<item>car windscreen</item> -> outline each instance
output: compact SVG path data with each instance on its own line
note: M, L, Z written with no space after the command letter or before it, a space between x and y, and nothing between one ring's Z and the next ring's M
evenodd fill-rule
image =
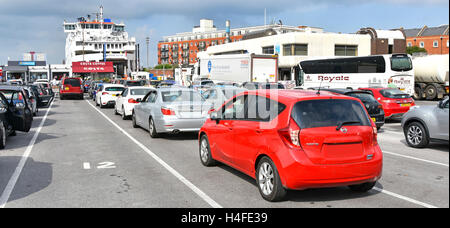
M126 84L128 86L141 86L142 85L140 81L127 81Z
M263 88L268 89L284 89L284 85L280 84L265 84L267 85L263 86Z
M126 88L122 87L107 87L106 86L105 91L116 92L121 92Z
M406 55L395 55L391 57L391 69L394 71L407 71L412 70L412 62L410 58Z
M130 95L145 95L152 90L150 89L131 89L130 91Z
M224 95L227 98L225 99L229 99L242 92L246 91L246 89L222 89L222 91Z
M357 101L344 99L322 99L318 100L301 101L295 104L292 110L292 117L301 129L323 127L333 127L345 122L356 122L348 125L366 126L370 126L371 124L363 106Z
M363 103L372 103L376 102L376 100L371 94L365 93L350 92L350 93L345 94L345 95L353 97L360 99Z
M15 100L19 99L19 93L16 91L0 90L1 94L2 92L4 96L9 100L13 99L14 100Z
M178 90L180 91L173 90L175 91L162 91L161 94L163 102L177 102L196 101L202 101L203 99L199 93L195 91L186 91Z
M65 79L64 81L64 85L70 85L74 87L80 87L81 85L81 83L79 79Z
M203 86L214 86L214 82L212 81L202 81L201 84Z
M398 89L383 89L385 90L380 90L380 92L383 97L390 98L410 98L410 95L407 94Z

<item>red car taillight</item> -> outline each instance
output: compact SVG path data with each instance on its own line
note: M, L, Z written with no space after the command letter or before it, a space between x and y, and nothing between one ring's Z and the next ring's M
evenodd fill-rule
M131 98L129 100L128 98L128 103L140 103L135 100L136 99Z
M372 132L373 134L372 145L378 145L377 138L377 127L375 126L373 126L373 132Z
M166 108L162 107L161 110L162 114L165 115L175 115L175 111L169 108Z
M102 92L102 95L106 95L110 93L107 92Z
M280 135L287 145L297 148L301 148L300 140L300 136L299 135L301 130L292 118L290 120L289 126L278 131Z

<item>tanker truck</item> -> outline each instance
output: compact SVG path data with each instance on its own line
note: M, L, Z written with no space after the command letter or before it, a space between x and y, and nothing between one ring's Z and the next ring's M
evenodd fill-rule
M413 65L415 77L415 86L414 99L418 100L423 99L432 100L437 99L441 99L449 93L449 55L447 54L445 55L437 55L417 56L412 58Z

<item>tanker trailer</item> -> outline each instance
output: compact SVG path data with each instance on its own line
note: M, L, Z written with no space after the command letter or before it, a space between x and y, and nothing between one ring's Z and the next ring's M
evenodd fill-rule
M444 55L433 55L421 56L413 57L412 59L415 77L415 89L414 98L417 100L424 99L431 100L438 99L442 99L445 95L449 93L449 55L448 54Z

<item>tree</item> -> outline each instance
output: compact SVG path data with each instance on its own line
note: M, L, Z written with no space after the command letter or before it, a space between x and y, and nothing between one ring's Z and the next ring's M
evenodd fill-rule
M160 64L156 66L155 65L154 69L164 69L162 68L167 69L171 69L174 67L170 64Z
M413 53L422 52L427 53L426 49L418 47L419 46L414 46L410 47L407 47L406 51L408 55L409 54L412 55Z

